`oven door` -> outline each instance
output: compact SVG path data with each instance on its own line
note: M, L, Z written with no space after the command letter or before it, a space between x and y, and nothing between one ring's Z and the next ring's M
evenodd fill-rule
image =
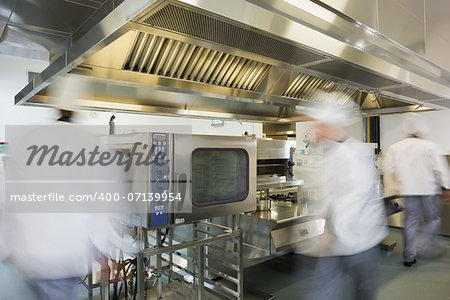
M209 136L203 135L175 135L174 142L174 193L179 195L179 200L174 202L175 221L177 222L197 220L256 210L256 140L244 137Z

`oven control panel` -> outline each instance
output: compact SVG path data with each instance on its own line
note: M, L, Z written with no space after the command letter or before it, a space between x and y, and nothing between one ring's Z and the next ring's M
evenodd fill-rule
M151 207L151 227L165 226L169 224L169 201L162 201L170 191L170 167L169 160L169 135L165 133L152 133L151 138L152 144L151 149L152 153L151 178L151 191L153 199L150 203Z

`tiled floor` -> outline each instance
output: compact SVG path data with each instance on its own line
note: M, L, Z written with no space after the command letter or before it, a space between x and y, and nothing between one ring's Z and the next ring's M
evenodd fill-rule
M417 264L410 268L403 267L401 231L397 229L390 229L388 239L397 240L397 246L390 255L383 251L380 256L380 270L378 296L379 300L391 299L396 300L443 300L450 299L450 238L442 238L441 242L447 250L442 257L431 259L418 259ZM306 299L302 296L311 284L315 261L311 258L290 254L273 259L246 269L244 275L246 286L250 286L269 294L274 295L276 299L284 300L293 299ZM352 299L351 283L348 279L343 290L344 294L342 299Z

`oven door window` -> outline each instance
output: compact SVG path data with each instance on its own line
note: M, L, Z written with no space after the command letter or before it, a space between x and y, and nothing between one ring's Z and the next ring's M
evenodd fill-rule
M249 192L249 157L247 151L243 149L226 148L222 149L212 148L198 148L193 151L192 156L192 202L194 206L207 206L241 201L245 200Z

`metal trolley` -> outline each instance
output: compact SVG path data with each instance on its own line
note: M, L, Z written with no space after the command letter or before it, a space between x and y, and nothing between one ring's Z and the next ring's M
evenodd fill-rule
M243 245L241 231L238 227L239 221L239 215L233 215L234 223L233 228L217 225L205 220L173 225L152 232L142 229L141 236L144 247L137 256L137 300L152 299L243 299ZM148 246L152 243L156 246Z

